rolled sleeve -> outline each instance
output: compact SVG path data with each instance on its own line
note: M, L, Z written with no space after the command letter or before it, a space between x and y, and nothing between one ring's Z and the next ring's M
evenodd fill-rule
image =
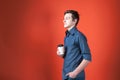
M84 57L82 58L90 61L93 60L91 58L91 54L87 41L86 37L82 34L80 35L79 36L79 44L82 56Z

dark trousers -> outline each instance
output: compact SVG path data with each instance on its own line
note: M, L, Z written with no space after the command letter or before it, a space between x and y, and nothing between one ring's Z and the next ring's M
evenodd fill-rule
M83 77L71 78L70 77L64 80L85 80L85 78Z

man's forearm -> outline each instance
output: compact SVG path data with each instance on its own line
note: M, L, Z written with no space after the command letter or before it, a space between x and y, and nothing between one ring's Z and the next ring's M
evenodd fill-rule
M83 60L79 65L73 72L75 72L76 76L77 75L83 70L84 70L84 69L88 64L90 61L83 59Z

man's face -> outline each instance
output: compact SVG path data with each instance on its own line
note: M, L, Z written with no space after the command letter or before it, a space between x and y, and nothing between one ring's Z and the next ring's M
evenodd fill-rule
M63 19L64 27L65 28L69 28L75 25L76 22L72 19L72 14L70 13L66 13L64 16L64 21Z

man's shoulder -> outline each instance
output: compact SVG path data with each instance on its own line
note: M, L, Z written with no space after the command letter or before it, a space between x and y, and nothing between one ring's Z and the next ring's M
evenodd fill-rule
M86 37L84 33L78 30L76 32L76 37L83 38L87 39L86 38Z
M85 36L85 34L79 30L77 30L76 33L76 35L83 36Z

